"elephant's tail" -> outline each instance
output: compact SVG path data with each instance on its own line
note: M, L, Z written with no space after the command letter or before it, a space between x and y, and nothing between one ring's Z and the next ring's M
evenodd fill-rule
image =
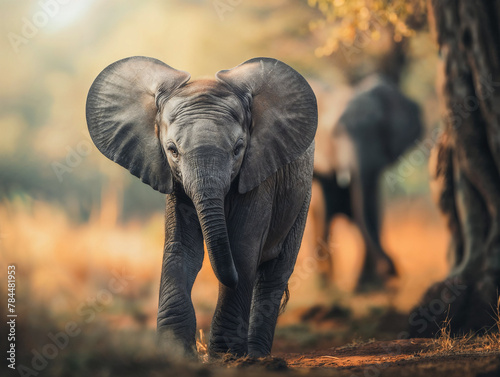
M281 315L285 310L290 297L290 291L289 293L288 283L283 293L282 300L280 306L278 315Z

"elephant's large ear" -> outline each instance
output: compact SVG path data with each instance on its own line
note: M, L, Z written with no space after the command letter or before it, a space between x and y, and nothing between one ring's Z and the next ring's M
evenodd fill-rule
M315 95L306 80L297 72L289 66L279 60L267 58L254 58L232 69L217 72L217 79L250 94L252 98L251 110L252 116L252 123L250 127L250 138L240 172L239 193L245 193L256 187L280 168L293 161L303 154L313 141L317 126L317 105Z
M158 111L156 100L158 95L167 96L174 90L189 80L190 75L185 72L176 70L156 59L145 57L130 57L111 64L100 73L93 83L88 94L86 106L86 115L89 131L93 141L99 150L107 157L127 169L145 183L163 193L172 193L172 176L160 143L155 131L155 121Z

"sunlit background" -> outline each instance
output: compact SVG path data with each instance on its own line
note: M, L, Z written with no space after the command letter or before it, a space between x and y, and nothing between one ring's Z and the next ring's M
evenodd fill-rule
M94 0L38 3L0 0L1 11L0 160L0 243L2 271L13 262L17 267L17 311L21 315L22 337L27 347L19 362L29 362L31 351L48 343L47 332L64 328L72 320L86 329L63 352L67 355L76 354L74 364L101 352L109 352L105 340L119 344L122 338L133 338L131 349L147 341L137 334L152 334L155 328L163 242L164 196L145 185L122 168L105 158L92 144L85 121L85 103L88 89L99 72L112 62L128 56L141 55L158 58L173 67L190 72L192 77L209 76L256 56L269 56L285 61L312 82L320 101L337 89L348 87L364 76L377 70L394 71L385 63L394 50L396 42L404 38L406 59L401 71L400 88L422 106L426 130L423 138L432 140L432 130L439 126L439 111L435 87L437 51L427 26L409 32L397 13L378 21L387 29L372 31L363 22L363 1L355 1L358 19L347 16L354 11L347 8L340 33L334 39L319 2L272 0L214 1ZM327 290L319 290L311 226L307 227L295 274L288 311L280 318L274 350L302 349L323 343L342 344L356 338L391 337L406 326L404 320L386 320L389 314L402 319L430 284L444 277L447 271L446 250L448 235L430 196L426 153L421 163L412 165L406 176L395 183L382 177L384 209L382 243L402 274L387 291L353 294L364 249L357 227L344 217L333 223L334 284ZM207 331L216 301L218 284L207 262L193 288L193 300L197 311L198 327ZM323 321L306 321L304 316L314 306L337 309L346 315ZM123 289L110 293L109 283L117 275L122 277ZM330 100L328 107L341 112L342 101ZM367 31L362 42L352 42L358 30ZM401 163L389 168L398 175ZM375 319L364 326L363 318Z

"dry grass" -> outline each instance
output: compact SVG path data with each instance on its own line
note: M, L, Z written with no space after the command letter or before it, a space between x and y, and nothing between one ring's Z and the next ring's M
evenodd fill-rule
M493 314L495 321L495 328L486 335L486 342L485 342L489 349L499 349L500 347L500 295L498 295L497 304L496 302L496 307L493 308L494 314Z
M202 362L208 362L208 344L205 337L204 330L199 328L199 332L196 339L196 347L199 357L200 358Z
M472 354L484 355L490 353L500 353L500 344L498 341L498 333L490 333L480 336L471 333L460 336L447 338L445 339L438 338L435 342L435 347L430 350L423 353L426 356L442 356Z
M436 342L437 344L437 352L449 352L454 348L455 344L455 340L451 334L451 320L448 315L441 325L438 338Z
M494 316L495 316L497 331L499 335L500 333L500 295L498 295L498 297L496 307L494 310Z
M371 338L367 340L365 340L361 338L353 338L352 341L346 344L341 347L338 348L342 350L347 349L352 349L357 348L361 346L374 343L376 340L375 338Z
M496 327L490 329L486 334L479 336L472 332L458 336L452 336L451 329L451 322L452 318L447 317L442 323L437 337L434 341L434 347L421 353L424 356L444 356L466 354L471 354L500 353L500 310L500 297L499 297L495 311Z

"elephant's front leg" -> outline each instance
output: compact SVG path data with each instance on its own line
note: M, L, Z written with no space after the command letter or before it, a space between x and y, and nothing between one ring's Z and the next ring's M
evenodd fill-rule
M248 331L249 317L254 277L251 278L240 273L238 286L234 289L227 288L220 283L219 292L219 298L212 322L209 349L210 357L217 357L224 353L228 352L237 356L242 356L248 353Z
M212 323L209 347L209 353L213 357L219 354L229 352L237 356L242 356L248 353L248 338L249 318L252 296L263 239L269 226L271 213L272 192L268 190L264 192L258 190L251 195L235 198L227 197L225 205L228 216L226 223L234 262L238 273L239 281L235 289L231 289L219 283L219 296Z
M162 269L157 326L159 340L161 347L170 354L181 351L184 355L195 355L195 348L196 319L191 299L191 290L195 279L202 265L204 252L203 247L203 239L198 219L192 203L185 195L167 195L166 224L166 234Z
M249 355L255 357L263 357L268 356L271 352L275 329L284 292L288 289L288 281L293 271L302 240L307 217L311 195L309 192L294 223L283 243L277 246L280 251L279 255L276 259L266 262L259 266L256 283L253 293L249 333Z

